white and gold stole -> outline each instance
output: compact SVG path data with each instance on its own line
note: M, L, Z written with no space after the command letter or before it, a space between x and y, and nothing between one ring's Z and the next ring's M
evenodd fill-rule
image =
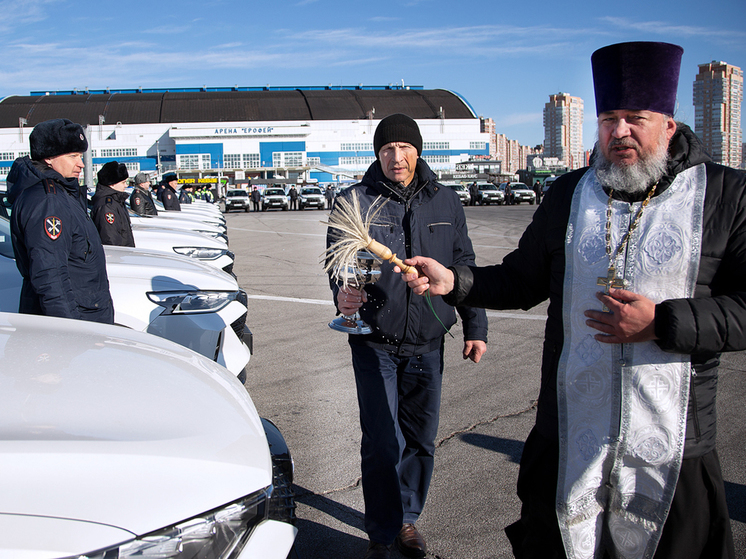
M606 276L610 264L605 241L608 197L598 182L592 169L581 178L574 195L565 244L566 266L563 297L564 341L557 381L559 411L560 458L557 497L557 513L567 555L572 559L589 559L603 556L602 546L613 546L612 556L622 558L652 558L674 494L683 454L691 370L690 356L662 352L654 342L627 344L602 344L592 337L599 332L585 325L584 311L603 307L595 297L598 279ZM629 242L616 261L616 269L626 282L626 289L655 301L693 297L699 264L706 177L704 164L682 172L664 192L652 198ZM611 245L613 253L639 210L640 205L611 200Z

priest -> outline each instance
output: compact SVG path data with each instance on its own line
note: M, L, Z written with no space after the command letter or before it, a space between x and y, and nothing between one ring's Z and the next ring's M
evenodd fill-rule
M674 119L682 47L664 43L638 42L606 46L591 57L598 119L598 138L591 166L557 178L516 248L496 267L444 266L423 256L405 260L421 272L402 276L416 294L443 295L447 303L497 309L530 308L549 298L537 421L524 446L517 489L522 502L521 519L506 529L516 557L589 559L607 557L673 559L734 558L733 540L717 451L715 401L720 353L746 349L746 173L713 163L692 130Z

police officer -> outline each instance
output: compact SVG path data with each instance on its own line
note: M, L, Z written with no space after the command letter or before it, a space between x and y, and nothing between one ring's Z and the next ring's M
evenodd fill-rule
M176 190L178 187L178 179L176 173L171 172L164 175L161 182L161 187L158 193L158 200L162 202L165 210L181 211L181 207Z
M186 185L183 185L179 194L179 200L180 204L191 204L195 198L195 194L192 192L193 186L184 184Z
M104 250L96 228L88 215L86 189L79 182L79 176L84 167L82 155L89 148L82 126L67 119L54 119L37 124L30 135L30 155L15 160L7 178L9 200L12 204L11 234L17 267L24 278L18 312L109 323L114 323L114 311L109 289Z
M129 176L126 166L116 161L109 161L97 172L98 182L97 189L92 201L91 217L98 230L103 245L109 245L135 247L135 243L130 222L128 210L125 205L127 197L125 191Z
M157 216L158 212L155 206L150 189L150 181L147 173L139 173L135 176L134 183L135 186L130 197L130 208L139 215L148 215Z

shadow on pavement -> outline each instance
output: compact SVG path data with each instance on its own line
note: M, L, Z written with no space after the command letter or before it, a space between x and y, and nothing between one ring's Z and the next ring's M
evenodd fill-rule
M466 443L477 447L501 453L505 455L514 463L520 463L520 460L524 446L524 442L511 439L506 439L485 435L473 433L468 433L460 436L461 440Z
M325 559L331 556L346 557L363 557L368 544L367 538L349 534L333 528L328 525L328 519L324 520L324 524L299 518L296 524L298 531L295 546L298 559ZM322 495L318 495L302 487L294 485L297 503L313 508L338 521L364 533L364 527L363 514L359 511ZM330 555L332 549L334 553Z

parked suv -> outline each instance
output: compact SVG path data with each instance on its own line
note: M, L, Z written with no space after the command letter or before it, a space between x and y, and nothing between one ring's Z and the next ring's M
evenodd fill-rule
M289 210L288 199L284 190L278 187L268 187L263 192L261 197L262 211L266 211L273 208L279 208L283 210Z
M532 206L535 202L535 194L532 189L527 186L526 184L518 182L510 182L510 186L512 194L512 204L519 204L522 202L527 202ZM501 183L500 190L504 193L507 183Z
M253 335L246 325L248 298L233 276L191 257L127 247L105 246L106 264L115 315L115 323L136 330L150 333L176 342L206 356L229 369L234 375L243 377L253 349ZM9 223L6 219L0 219L0 311L17 312L23 280L14 260Z
M249 193L242 189L233 189L227 191L225 202L225 213L229 212L232 210L239 210L243 209L247 213L250 208L250 200Z
M308 207L314 207L323 210L325 207L325 201L324 192L318 187L305 187L301 189L299 199L299 209L302 210Z
M504 192L501 192L493 183L485 182L478 182L477 185L479 194L478 195L477 203L481 205L488 205L493 204L502 205L505 201L505 197Z
M42 316L0 313L0 464L5 481L0 496L0 556L11 558L190 558L285 559L291 553L296 535L292 460L282 435L272 423L260 417L245 387L223 367L179 345L151 335L112 325Z

